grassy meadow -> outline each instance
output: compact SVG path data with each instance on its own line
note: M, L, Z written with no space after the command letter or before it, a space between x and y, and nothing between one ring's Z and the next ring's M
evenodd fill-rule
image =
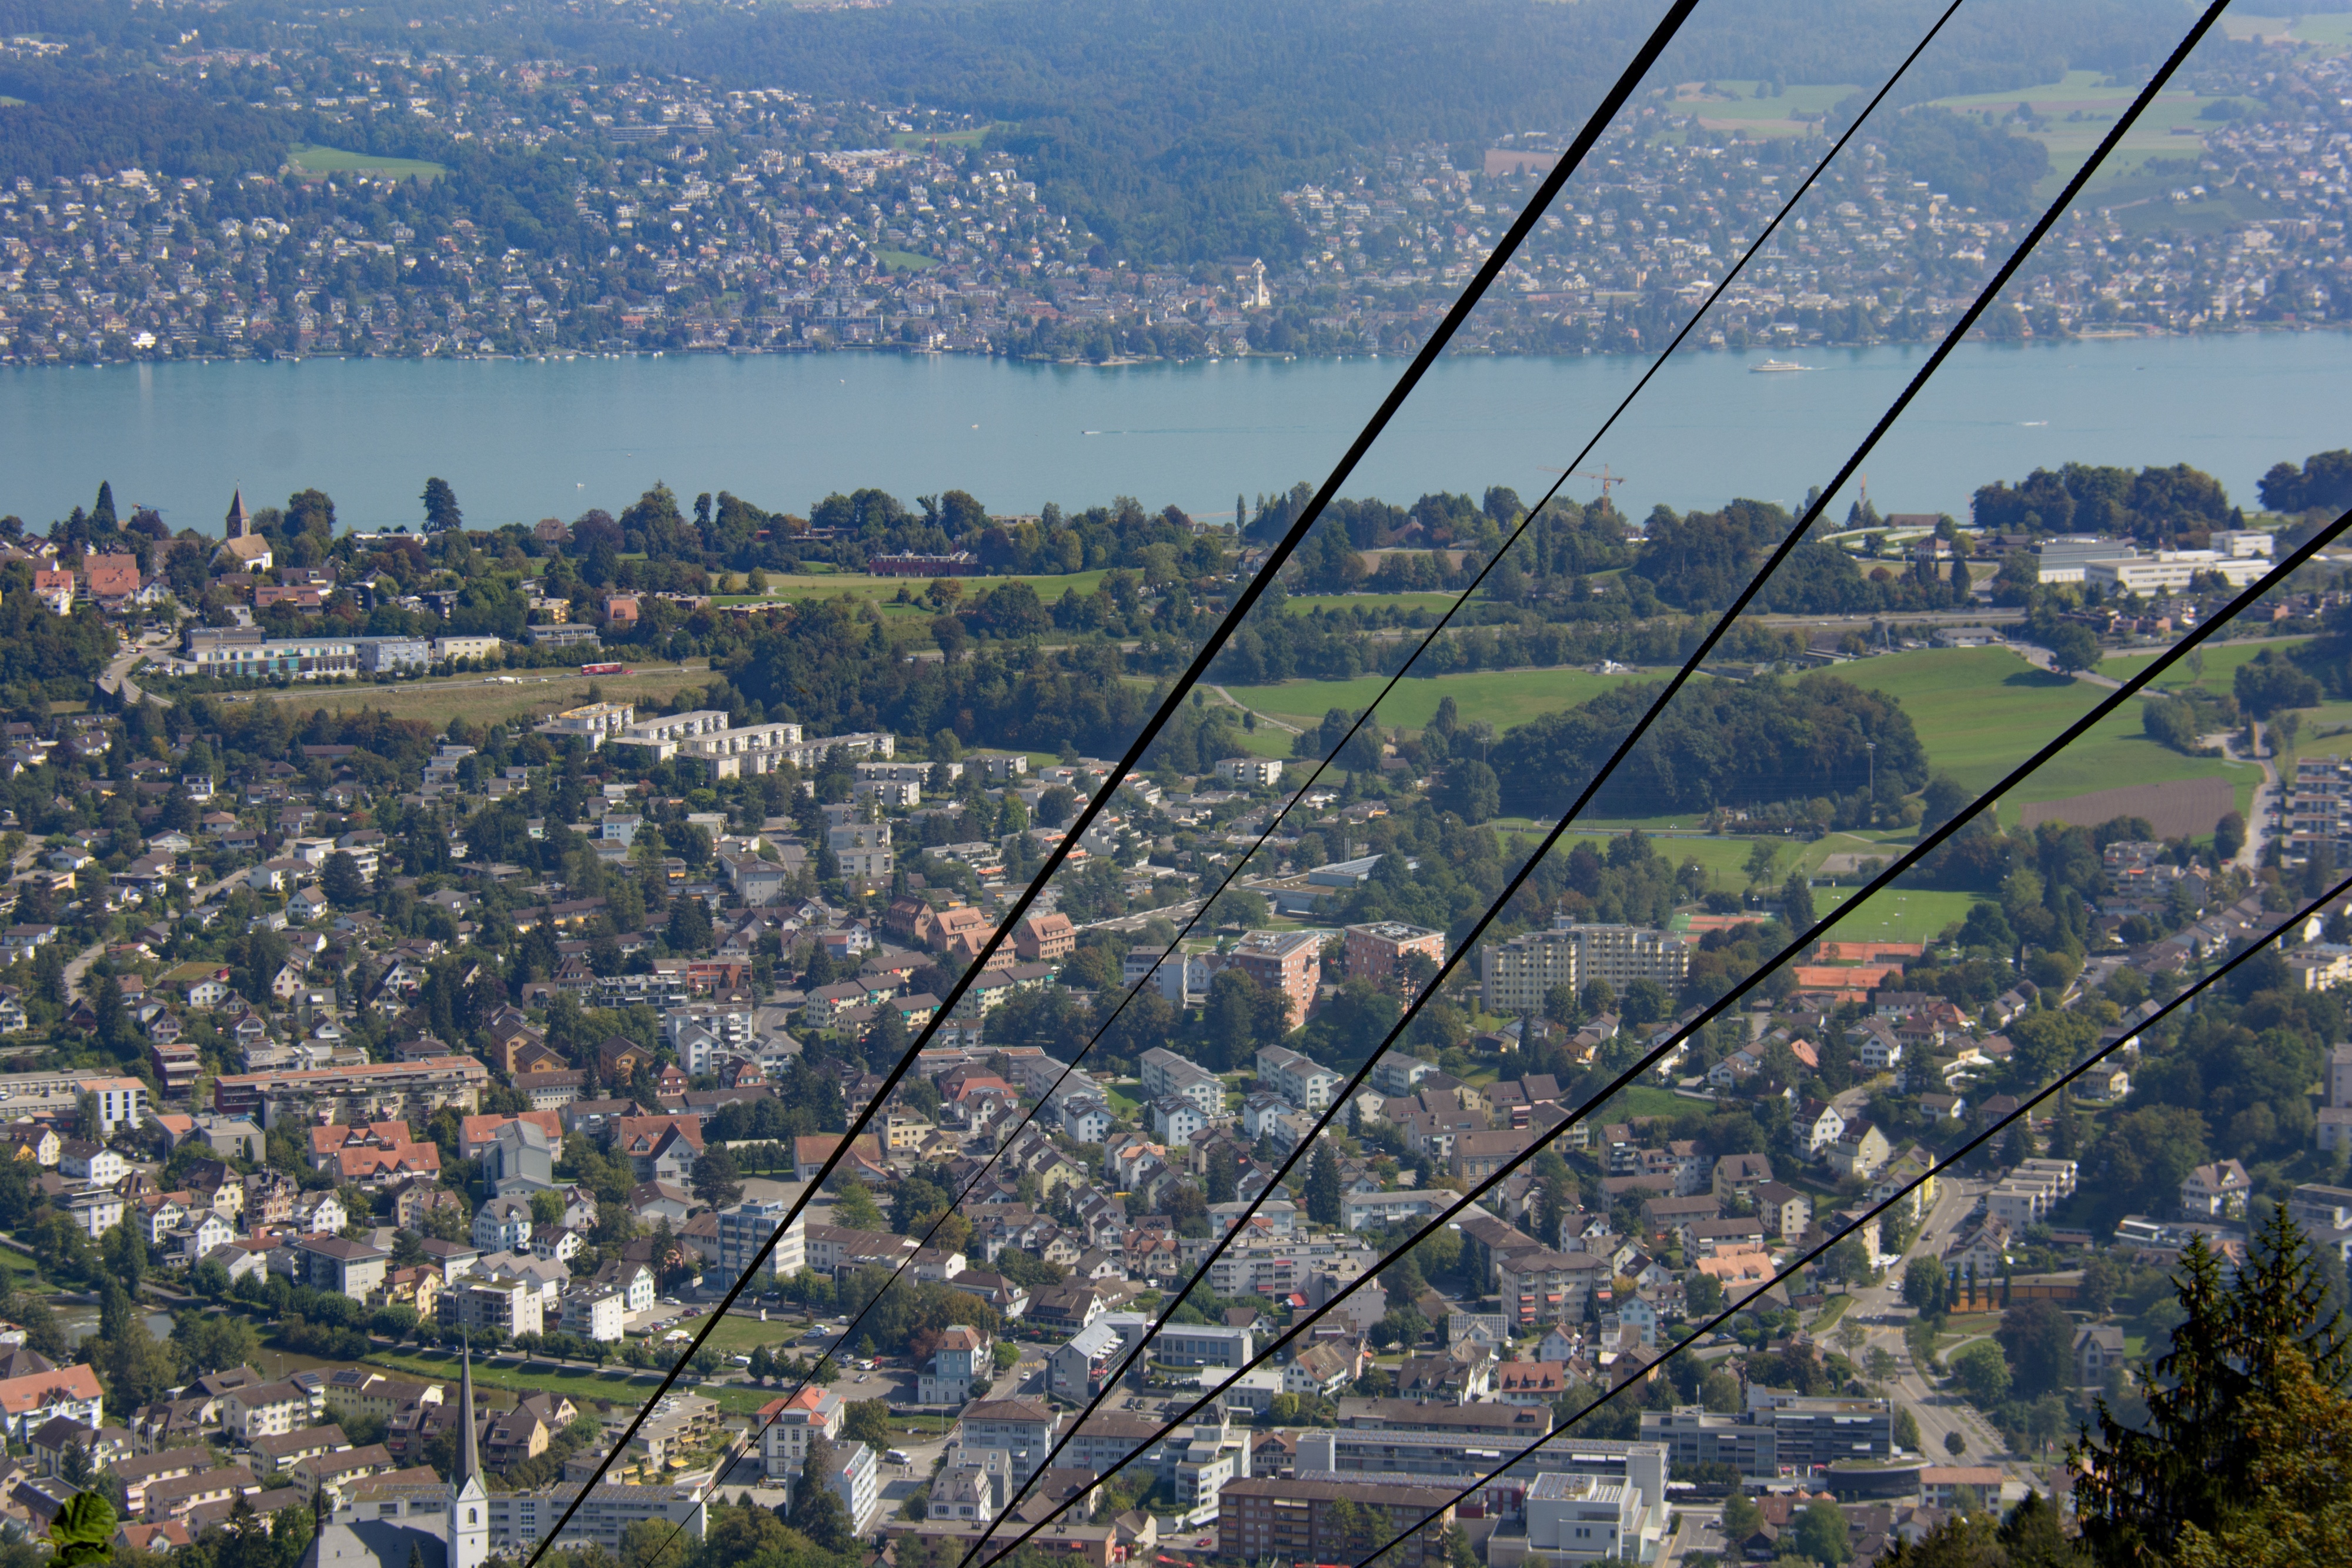
M288 154L288 162L298 173L322 178L337 173L352 172L395 180L411 179L429 180L447 172L446 166L436 162L371 154L322 146L296 145Z
M705 662L697 660L682 667L669 664L627 675L582 676L574 668L507 671L518 684L485 684L485 676L474 675L386 685L366 685L268 695L302 714L322 707L335 713L377 709L399 718L425 719L439 727L457 716L476 724L499 723L521 715L540 716L591 701L588 690L593 683L604 701L630 701L643 707L656 707L679 692L703 690L711 677Z

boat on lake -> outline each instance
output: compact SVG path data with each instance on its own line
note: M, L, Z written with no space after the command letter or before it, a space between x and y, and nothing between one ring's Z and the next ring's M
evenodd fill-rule
M1769 359L1761 364L1750 367L1750 373L1783 373L1803 371L1812 368L1792 361L1784 361L1774 359Z

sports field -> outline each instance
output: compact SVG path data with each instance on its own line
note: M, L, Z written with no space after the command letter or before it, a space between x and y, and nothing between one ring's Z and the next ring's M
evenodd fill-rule
M1977 896L1966 893L1907 889L1900 883L1871 897L1849 918L1839 922L1827 936L1837 940L1924 941L1930 939L1946 925L1964 920ZM1817 914L1827 915L1857 894L1860 889L1816 887L1813 892Z
M297 145L288 153L288 163L299 173L320 177L346 172L360 172L381 178L429 180L446 172L446 166L435 162L352 152L325 146Z

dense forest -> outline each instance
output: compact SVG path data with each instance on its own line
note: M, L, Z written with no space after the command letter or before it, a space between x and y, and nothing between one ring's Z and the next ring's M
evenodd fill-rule
M2187 465L2144 468L2136 474L2128 468L2069 463L2055 472L2038 468L2013 487L2005 480L1978 488L1972 499L1972 517L1977 527L2011 533L2102 534L2126 538L2160 549L2205 548L2210 532L2245 526L2217 479Z
M1654 816L1662 810L1697 812L1769 800L1838 797L1863 789L1874 775L1880 802L1893 802L1927 783L1927 758L1909 718L1895 700L1824 674L1788 681L1700 682L1684 689L1621 766L1595 802L1602 813ZM1506 732L1492 759L1507 810L1529 815L1556 816L1601 768L1661 689L1652 683L1623 686Z

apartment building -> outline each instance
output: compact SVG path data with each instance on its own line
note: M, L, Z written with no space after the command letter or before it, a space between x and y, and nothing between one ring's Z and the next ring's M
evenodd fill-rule
M1380 922L1345 926L1343 933L1345 958L1349 977L1375 980L1402 974L1406 959L1416 954L1426 957L1434 965L1443 966L1445 955L1444 933L1400 922Z
M697 710L635 720L625 726L612 739L613 744L637 747L650 753L651 760L667 761L676 755L680 742L729 729L729 714L719 710Z
M955 1427L955 1440L962 1449L1003 1449L1010 1455L1016 1481L1024 1479L1045 1459L1062 1420L1060 1413L1049 1405L1029 1399L977 1400L965 1406Z
M1194 1062L1164 1048L1153 1048L1141 1054L1139 1063L1140 1082L1147 1099L1154 1101L1172 1096L1191 1101L1204 1117L1219 1117L1225 1112L1225 1087L1220 1079Z
M2289 863L2305 863L2324 845L2336 866L2352 862L2352 757L2308 757L2298 758L2293 786L2286 803L2284 856Z
M718 1211L718 1270L729 1280L738 1279L750 1269L789 1214L796 1194L773 1199L744 1201ZM797 1274L807 1263L805 1214L793 1218L790 1228L777 1240L766 1261L765 1270L783 1279Z
M480 1093L489 1082L488 1068L472 1056L446 1056L413 1061L374 1063L362 1067L224 1074L214 1081L214 1108L216 1114L253 1118L265 1127L331 1122L352 1125L395 1120L424 1126L443 1106L455 1106L465 1115L478 1112Z
M1608 1258L1592 1252L1561 1253L1539 1247L1496 1256L1494 1263L1502 1313L1519 1330L1537 1328L1559 1322L1583 1322L1593 1290L1608 1283L1612 1277Z
M700 1542L707 1534L708 1517L701 1486L624 1485L608 1482L592 1488L557 1540L563 1549L595 1546L617 1555L625 1531L632 1524L646 1521L661 1526L665 1539L675 1531L685 1541ZM495 1554L520 1558L528 1555L565 1514L582 1490L580 1485L566 1483L534 1490L490 1494L486 1504L489 1549Z
M1229 1480L1221 1489L1218 1518L1220 1552L1225 1555L1255 1562L1331 1563L1351 1561L1355 1542L1342 1539L1336 1520L1337 1505L1343 1500L1386 1521L1381 1539L1393 1540L1381 1563L1410 1568L1446 1560L1445 1538L1454 1521L1454 1494L1443 1488L1354 1479L1339 1480L1295 1477L1256 1477Z
M1250 932L1223 955L1226 963L1243 971L1262 986L1284 997L1289 1004L1286 1028L1293 1030L1302 1027L1313 1004L1321 980L1321 938L1312 932Z
M1621 994L1636 978L1649 978L1672 990L1678 988L1687 972L1690 950L1676 936L1653 927L1576 923L1561 915L1549 930L1528 933L1503 943L1486 943L1480 951L1482 998L1487 1011L1507 1014L1539 1013L1547 993L1557 985L1579 988L1598 978Z
M559 712L533 727L534 732L561 739L572 737L584 738L592 750L601 747L606 740L620 737L635 721L634 705L595 702Z
M827 828L827 847L836 859L842 877L874 882L887 881L892 874L891 826L886 821L843 823Z
M1318 1113L1327 1108L1344 1078L1299 1053L1280 1046L1262 1047L1255 1057L1260 1087L1275 1092L1294 1108Z
M1839 1397L1807 1397L1767 1388L1750 1388L1748 1409L1736 1414L1715 1414L1694 1405L1641 1414L1641 1440L1664 1444L1676 1469L1705 1463L1729 1464L1753 1478L1777 1478L1786 1470L1803 1472L1850 1461L1889 1458L1893 1452L1893 1409L1889 1400Z

